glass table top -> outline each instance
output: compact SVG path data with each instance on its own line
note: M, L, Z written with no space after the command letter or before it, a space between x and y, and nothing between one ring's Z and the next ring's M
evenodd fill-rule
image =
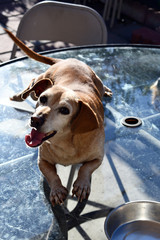
M152 103L152 93L149 87L159 78L160 72L160 48L134 47L105 47L80 48L47 53L45 55L57 58L68 58L73 57L85 62L90 66L107 86L112 89L113 93L112 99L103 99L103 103L105 112L105 125L106 141L105 145L107 158L112 159L117 170L121 162L127 163L145 183L144 188L139 191L149 194L155 201L160 201L160 186L159 182L160 170L159 151L160 153L160 99L156 98L156 102ZM0 85L0 142L1 146L0 153L0 177L1 181L0 194L0 203L1 207L0 222L0 239L41 239L39 236L45 235L51 223L53 216L44 202L43 191L40 190L40 173L37 166L37 149L31 149L27 147L24 142L24 136L29 127L28 122L35 104L31 99L27 100L24 107L23 103L19 103L18 108L27 107L27 112L18 110L12 107L12 103L8 100L10 96L24 89L32 79L46 70L48 66L30 59L22 58L23 59L2 64L0 68L0 74L1 78ZM134 116L142 119L142 125L136 128L125 127L122 123L122 119L127 116ZM125 176L121 172L121 180L126 182Z

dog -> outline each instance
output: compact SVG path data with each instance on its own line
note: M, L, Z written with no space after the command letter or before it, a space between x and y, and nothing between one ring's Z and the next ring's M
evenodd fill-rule
M50 187L50 200L53 206L57 204L62 204L67 197L68 191L62 184L60 178L57 174L56 165L59 164L66 166L76 164L82 164L79 169L77 178L74 183L72 193L81 201L89 197L90 191L90 181L92 173L100 166L104 155L104 128L103 124L104 118L104 113L102 101L102 96L112 96L112 92L108 87L104 86L100 79L90 67L83 62L76 59L56 59L43 56L31 50L8 30L5 30L16 44L31 58L46 64L51 65L48 70L36 78L32 80L30 85L22 92L13 96L10 100L19 101L23 101L30 95L37 103L35 113L31 116L30 125L32 128L32 132L25 137L26 144L30 147L39 147L38 164L40 170L46 179Z

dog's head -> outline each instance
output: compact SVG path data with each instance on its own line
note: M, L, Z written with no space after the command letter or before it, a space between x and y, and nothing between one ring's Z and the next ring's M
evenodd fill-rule
M35 113L32 115L30 124L33 129L30 135L27 135L25 139L28 146L32 147L36 147L42 144L46 140L52 137L56 134L66 134L70 133L74 134L82 134L94 130L100 126L100 121L96 114L95 110L90 103L87 96L85 96L67 88L56 85L52 85L50 81L50 85L45 83L44 79L34 86L34 89L38 96L39 96L37 104ZM40 85L40 90L38 89Z

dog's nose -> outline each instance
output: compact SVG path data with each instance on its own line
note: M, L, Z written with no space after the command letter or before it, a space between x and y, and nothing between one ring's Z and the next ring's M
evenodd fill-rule
M31 119L31 125L30 123L31 127L33 127L37 129L42 126L45 120L44 116L32 116Z

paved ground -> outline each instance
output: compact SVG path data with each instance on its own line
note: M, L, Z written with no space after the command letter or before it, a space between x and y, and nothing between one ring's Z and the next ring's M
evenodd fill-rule
M20 21L24 13L37 2L40 2L40 0L0 0L0 62L9 61L11 52L13 46L13 42L9 39L5 32L4 33L3 27L6 27L14 33L16 33L17 28ZM106 22L108 33L108 43L130 43L132 38L133 30L140 28L144 25L142 20L143 16L143 4L140 9L142 10L138 12L138 17L136 22L136 15L131 14L131 9L128 7L131 5L127 5L129 0L124 0L123 8L122 9L122 13L120 21L116 20L112 28L110 28L110 20ZM96 1L89 1L88 4L92 7L96 9L103 16L104 3ZM129 14L133 15L131 19L126 15ZM44 48L40 48L36 50L45 50L45 46L42 47ZM136 12L137 5L133 6ZM49 48L55 47L55 45L50 45ZM62 47L59 44L58 47ZM21 54L16 55L20 56Z
M149 10L152 9L143 4L144 0L138 0L142 2L141 3L130 1L132 0L124 0L122 7L122 12L120 20L116 19L114 24L112 28L110 28L110 18L106 23L107 28L108 32L108 44L113 43L129 43L133 42L133 33L138 29L143 33L139 34L145 36L138 36L140 35L134 37L134 43L138 42L142 43L156 43L160 44L160 33L156 32L160 25L160 14L157 10L158 6L157 5L155 9ZM13 43L4 31L2 27L6 27L14 33L16 33L17 28L20 21L24 13L37 2L41 2L41 0L0 0L0 62L6 61L10 59ZM97 0L93 1L89 1L87 2L89 6L95 8L103 16L104 3ZM47 50L51 48L63 47L63 44L57 44L59 45L52 44L47 45L38 46L37 51ZM149 34L142 31L141 30L144 26L148 28ZM21 56L23 54L18 52L17 56ZM157 41L153 42L153 38ZM141 38L140 40L137 38ZM29 45L32 46L32 44Z
M38 1L34 0L24 0L20 1L12 0L0 0L0 62L3 62L9 60L10 58L11 51L13 46L13 42L9 39L6 33L4 32L3 27L6 27L14 33L16 33L16 30L21 19L23 15L27 10L29 8L35 3Z

